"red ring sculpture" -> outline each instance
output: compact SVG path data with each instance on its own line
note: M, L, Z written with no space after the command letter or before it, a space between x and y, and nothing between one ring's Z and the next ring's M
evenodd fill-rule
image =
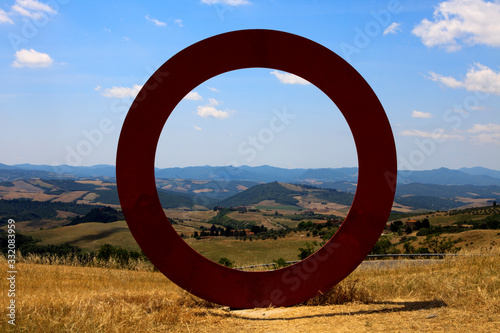
M176 54L159 68L146 83L132 104L123 125L118 145L116 169L118 192L123 212L131 232L145 254L160 271L180 287L205 300L235 308L249 308L273 306L290 306L307 300L320 292L324 292L348 276L363 260L371 250L385 227L393 203L397 167L395 146L391 128L383 108L375 94L359 73L338 55L319 44L297 35L273 30L244 30L225 33L197 42ZM191 90L210 78L229 71L256 67L275 69L295 74L309 81L321 90L338 106L352 131L358 155L358 185L350 211L338 231L324 246L311 256L291 266L273 271L247 272L224 267L202 256L185 243L172 227L162 209L156 190L154 164L157 145L163 127L174 108Z

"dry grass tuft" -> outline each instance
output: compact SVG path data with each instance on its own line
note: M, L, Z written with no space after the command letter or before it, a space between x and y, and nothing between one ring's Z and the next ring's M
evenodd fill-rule
M312 306L339 305L352 302L363 303L369 303L373 301L373 298L369 292L363 286L359 286L359 278L354 280L345 280L324 293L320 293L316 296L305 302L299 305Z
M196 308L201 309L199 308L208 309L219 309L224 307L220 305L215 303L210 302L195 296L185 291L183 291L181 297L177 299L176 304L180 307L192 308Z

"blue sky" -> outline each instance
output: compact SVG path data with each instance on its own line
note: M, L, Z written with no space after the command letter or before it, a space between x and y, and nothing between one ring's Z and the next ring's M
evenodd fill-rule
M322 44L348 61L369 83L383 104L392 126L397 147L399 169L421 170L443 167L453 168L481 166L500 170L500 2L476 0L426 1L387 0L382 1L204 0L165 1L135 1L3 0L0 7L0 163L65 164L78 165L115 164L116 148L123 119L137 92L158 67L179 51L200 40L225 32L244 29L273 29L297 34ZM246 69L220 75L196 87L176 108L164 127L156 158L156 167L206 165L270 165L289 168L309 168L357 166L357 157L351 133L339 110L320 90L295 76L269 69Z

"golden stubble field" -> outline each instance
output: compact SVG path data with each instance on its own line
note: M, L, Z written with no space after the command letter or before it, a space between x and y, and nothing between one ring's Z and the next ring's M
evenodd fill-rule
M27 263L17 263L16 296L17 308L15 328L8 324L6 313L7 298L2 296L0 331L7 332L232 332L500 332L500 253L498 249L447 259L443 262L422 266L406 265L394 269L358 269L338 286L337 294L349 294L343 304L317 305L304 305L286 308L273 308L246 310L232 310L195 298L178 288L161 274L156 272ZM5 259L1 259L1 267L6 273L7 267ZM8 286L4 278L2 295L6 294Z

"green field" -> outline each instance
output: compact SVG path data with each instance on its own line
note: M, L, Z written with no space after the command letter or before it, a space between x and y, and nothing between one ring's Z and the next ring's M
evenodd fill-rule
M219 237L215 238L198 240L194 239L187 239L187 243L199 253L211 260L218 262L220 258L225 257L235 262L236 266L242 266L267 263L272 263L274 259L283 258L288 261L293 261L298 260L299 248L304 246L306 242L311 242L315 240L319 242L320 238L306 237L302 234L293 234L284 238L260 240L246 241L238 240L230 238Z
M307 237L303 234L293 233L285 238L246 241L225 237L202 239L187 238L186 242L199 253L216 262L222 257L226 257L240 266L267 263L271 263L275 259L282 257L288 261L298 260L298 248L303 247L306 242L320 241L320 238ZM23 234L42 240L41 244L58 244L69 243L86 250L97 251L101 245L107 244L133 251L140 251L139 247L129 230L125 221L120 221L111 223L86 223L70 226L27 232Z

